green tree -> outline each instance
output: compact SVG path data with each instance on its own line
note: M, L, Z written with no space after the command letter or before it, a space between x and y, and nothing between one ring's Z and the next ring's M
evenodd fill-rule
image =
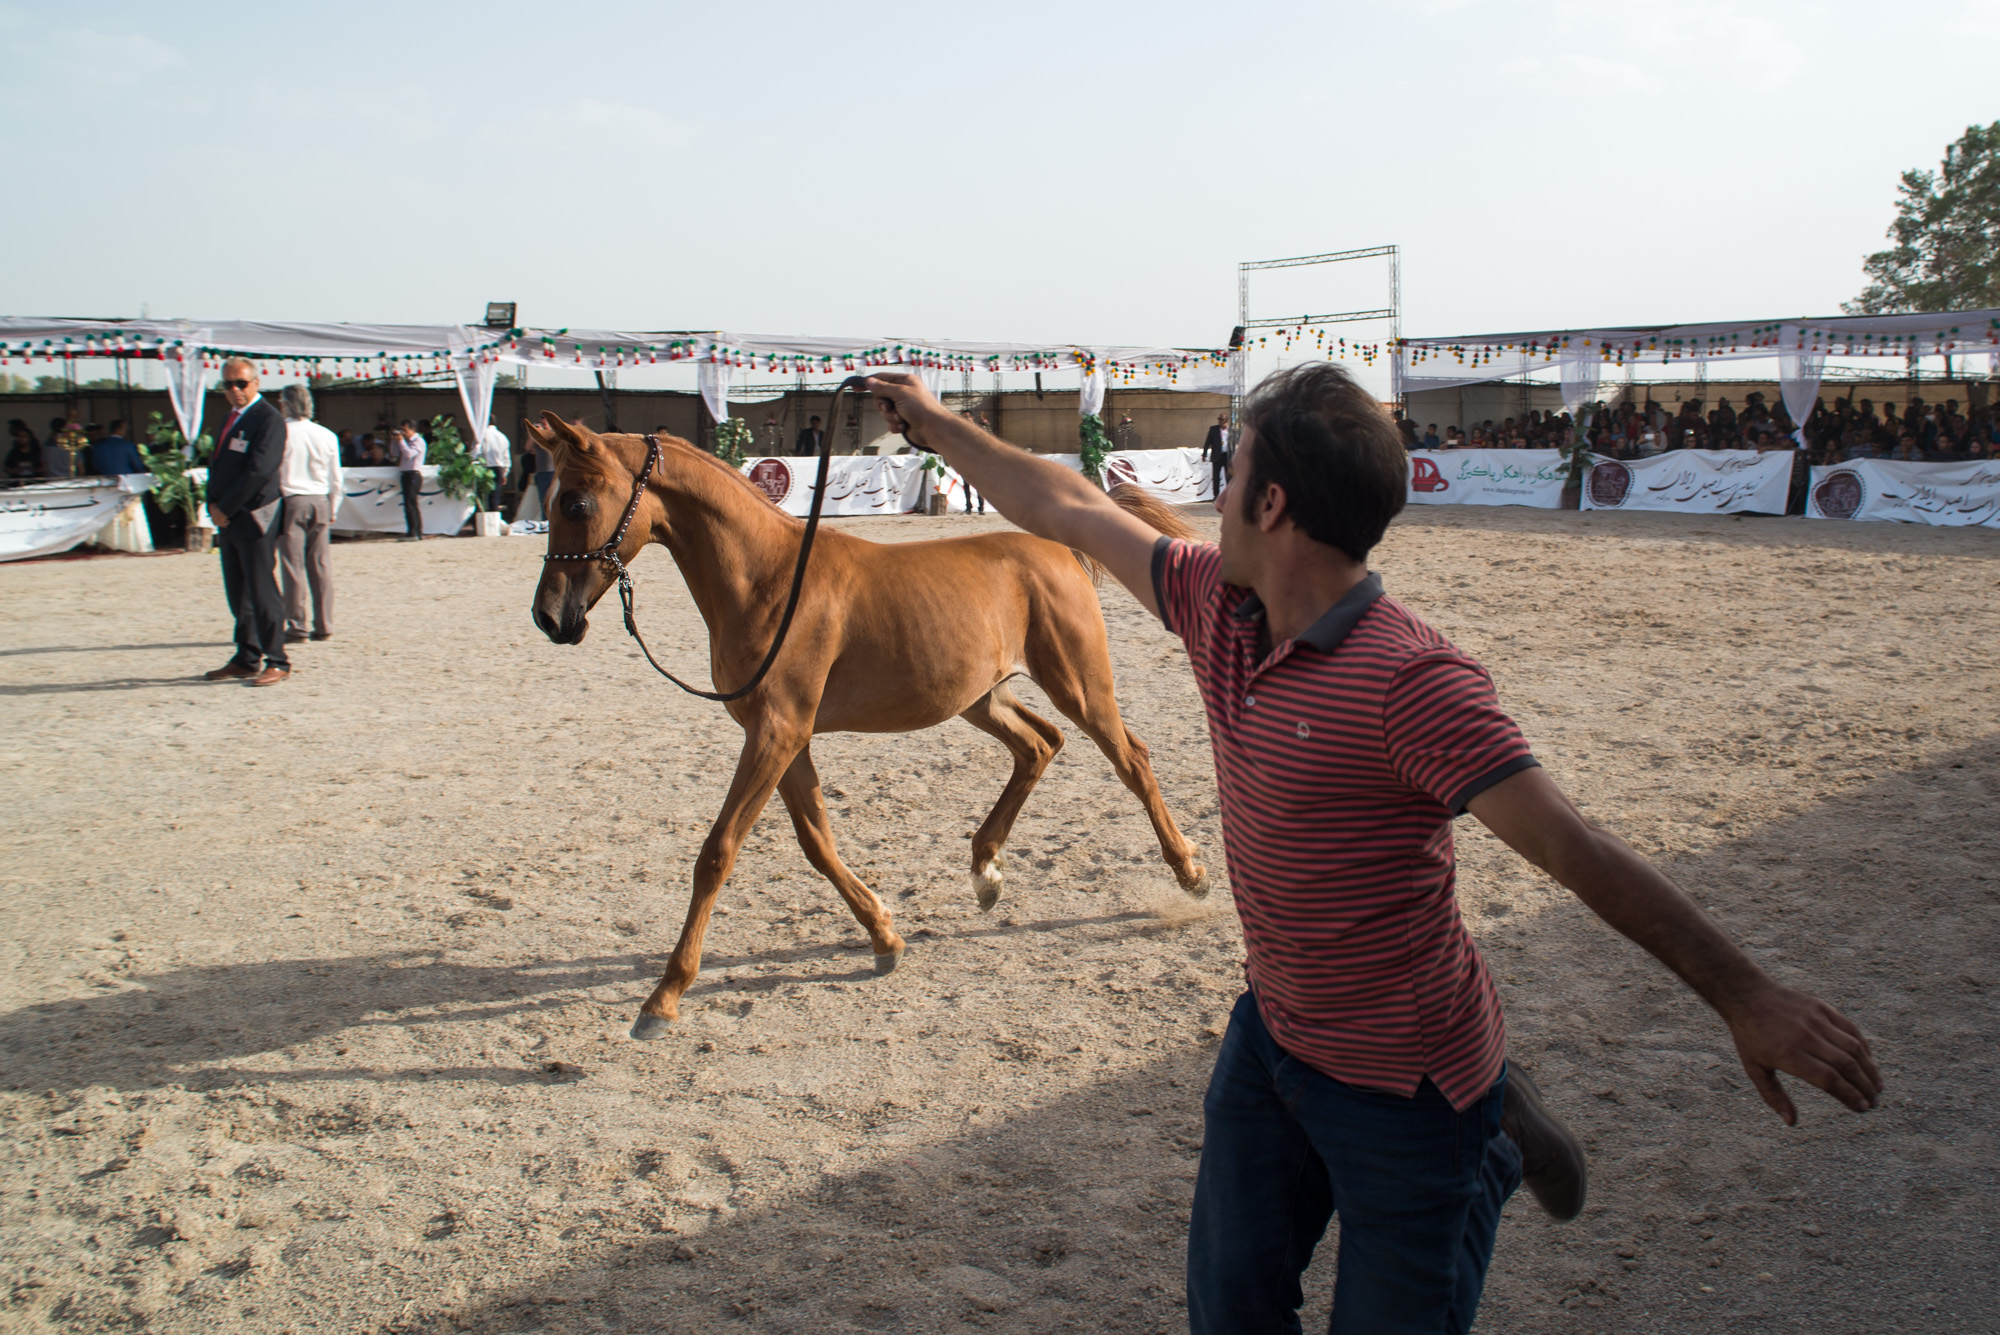
M1972 126L1947 150L1939 172L1913 169L1902 174L1896 218L1886 233L1896 245L1866 257L1863 268L1870 281L1856 300L1843 306L1849 315L2000 308L2000 120L1988 126Z

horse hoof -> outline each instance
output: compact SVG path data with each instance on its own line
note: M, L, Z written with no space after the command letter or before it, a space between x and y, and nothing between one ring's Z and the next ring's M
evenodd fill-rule
M885 975L895 971L899 964L904 952L903 948L899 947L893 951L883 954L875 954L874 959L874 971L877 976Z
M1205 898L1210 890L1206 868L1200 864L1193 864L1186 874L1177 874L1181 887L1187 895L1193 898Z
M632 1039L642 1041L654 1040L666 1036L671 1026L667 1019L642 1011L628 1033Z
M972 872L973 887L981 911L990 911L998 901L1004 877L996 861Z

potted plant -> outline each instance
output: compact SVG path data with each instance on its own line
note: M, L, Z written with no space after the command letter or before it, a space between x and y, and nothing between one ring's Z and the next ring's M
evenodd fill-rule
M1096 485L1103 487L1103 467L1113 447L1100 416L1087 414L1081 418L1079 427L1081 471Z
M718 458L733 467L739 468L746 461L748 449L754 444L754 434L748 423L742 419L730 418L716 424L715 451Z
M425 462L437 465L440 489L453 498L476 502L494 486L495 474L489 466L472 455L458 433L454 418L439 414L430 420Z
M162 412L150 412L146 437L139 447L148 469L157 480L151 494L162 511L180 507L186 518L185 548L196 553L210 550L212 543L210 531L199 525L200 510L205 498L205 484L189 475L191 470L206 467L214 449L213 437L203 434L190 449L181 433L166 421Z

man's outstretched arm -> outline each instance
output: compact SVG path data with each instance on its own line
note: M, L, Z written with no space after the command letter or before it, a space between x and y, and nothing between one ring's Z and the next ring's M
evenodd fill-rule
M1655 867L1616 836L1591 824L1540 767L1514 774L1475 796L1466 809L1520 854L1566 887L1615 929L1659 958L1717 1011L1729 1027L1745 1071L1763 1099L1788 1125L1796 1123L1796 1109L1774 1074L1779 1070L1811 1083L1858 1112L1875 1107L1883 1083L1861 1030L1829 1004L1770 978L1721 931L1707 914Z
M1149 612L1159 615L1151 576L1151 555L1160 533L1117 506L1093 483L1053 460L1038 457L1010 445L942 407L914 375L878 372L865 383L892 429L916 445L934 450L1005 517L1030 533L1070 546L1101 563Z

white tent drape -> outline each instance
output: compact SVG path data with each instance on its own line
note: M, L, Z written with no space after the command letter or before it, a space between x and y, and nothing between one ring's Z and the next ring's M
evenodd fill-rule
M1080 396L1079 413L1084 416L1093 416L1101 413L1105 397L1107 361L1104 349L1092 349L1093 363L1083 378Z
M1600 358L1577 353L1565 357L1561 365L1561 388L1564 411L1574 418L1584 406L1595 400L1599 381Z
M1817 398L1825 360L1825 354L1797 351L1797 331L1788 328L1785 332L1789 346L1780 356L1780 391L1782 401L1794 425L1794 438L1801 449L1806 445L1804 430Z
M204 410L206 372L203 355L197 347L184 345L167 350L163 358L170 398L179 428L185 441L191 446L198 440Z
M493 394L498 375L499 361L482 352L461 351L453 354L451 360L453 374L468 418L470 435L467 445L476 451L490 419Z
M700 393L713 421L719 424L728 418L729 391L734 369L730 364L711 361L705 361L698 364L697 376Z

